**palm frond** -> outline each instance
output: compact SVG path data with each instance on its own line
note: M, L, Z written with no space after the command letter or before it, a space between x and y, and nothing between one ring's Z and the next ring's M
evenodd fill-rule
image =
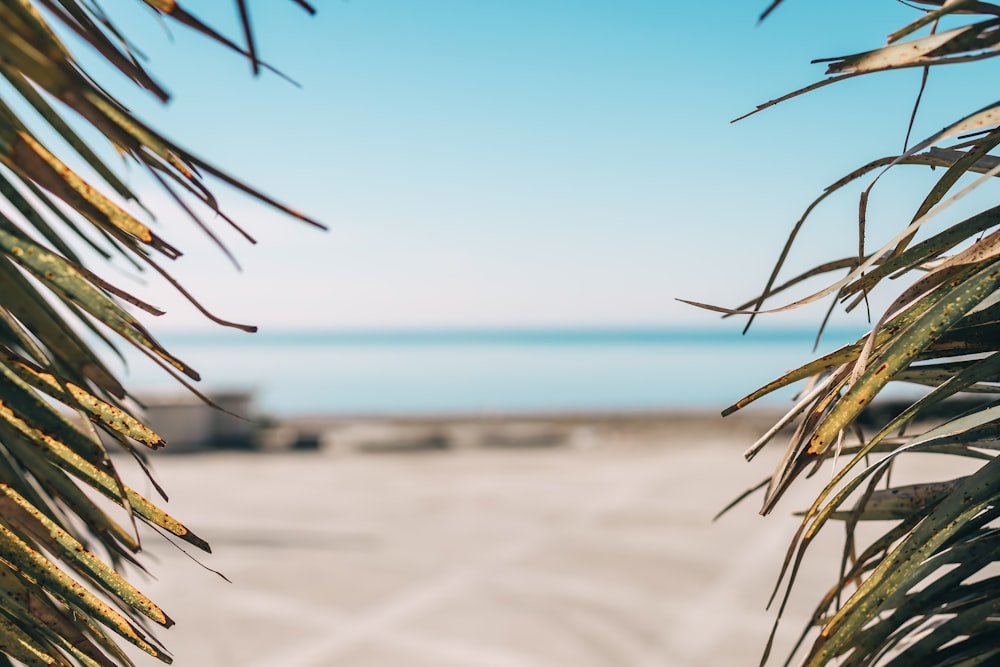
M782 458L764 489L762 513L769 514L804 473L832 465L831 477L805 512L785 556L774 592L780 621L801 564L817 535L833 521L847 528L839 579L823 594L798 646L803 665L984 665L1000 656L1000 579L994 573L1000 554L1000 298L1000 208L988 208L918 238L943 211L1000 174L1000 104L991 104L954 121L901 153L867 163L825 189L795 225L762 292L736 309L711 307L728 315L783 311L833 294L849 311L872 293L909 278L864 337L788 372L734 404L724 414L735 412L777 389L810 380L795 406L746 453L749 459L793 426ZM781 270L807 218L827 197L861 178L888 170L943 166L944 171L909 211L897 210L899 232L875 250L862 249L857 257L834 259L790 279L780 280ZM1000 56L1000 5L966 0L926 1L927 10L892 34L886 45L859 53L823 59L829 78L761 105L753 112L846 78L905 68L934 68ZM889 473L905 456L963 457L973 471L956 478L892 481ZM887 411L863 429L866 409L898 382L925 389L923 395ZM841 270L848 273L807 297L764 308L803 280ZM862 196L858 225L863 228L868 186ZM940 19L947 17L955 27L937 32ZM980 402L956 401L958 396L979 396ZM762 19L782 3L778 0L768 6Z
M126 641L167 663L171 657L148 628L170 626L174 621L118 571L124 563L138 564L140 523L208 552L208 543L120 478L105 443L115 443L141 459L143 450L168 444L126 408L127 391L76 330L82 326L110 344L128 343L180 375L197 381L198 373L163 347L125 305L156 315L162 312L100 276L100 267L85 265L80 243L101 259L123 258L135 269L159 272L197 303L163 266L182 251L157 233L138 215L128 212L121 202L142 202L102 155L109 150L150 172L184 213L198 220L198 207L232 225L211 192L215 182L230 186L296 219L318 227L320 223L256 190L160 134L106 92L59 36L65 30L144 93L166 102L169 93L147 70L138 49L97 3L74 0L0 0L0 72L8 92L0 103L0 196L11 205L0 214L0 552L0 653L27 665L131 665L117 641ZM176 1L133 0L156 14L220 43L251 62L253 71L271 68L259 59L245 2L234 2L244 24L245 47L209 26ZM93 491L122 508L126 521L117 520L88 494ZM42 138L58 136L68 149L59 156ZM297 0L291 3L313 14L312 6ZM210 315L216 322L254 330Z

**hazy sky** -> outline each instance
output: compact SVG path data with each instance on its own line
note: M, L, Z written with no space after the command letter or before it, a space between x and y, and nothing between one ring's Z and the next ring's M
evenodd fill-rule
M875 47L914 11L892 0L827 3L791 0L760 27L755 19L767 2L675 3L652 0L364 0L318 2L319 14L312 19L288 1L251 2L262 58L300 82L300 89L267 72L254 80L244 59L176 27L168 39L159 23L140 14L122 19L150 60L149 67L175 96L167 108L129 93L129 103L181 144L331 226L323 234L227 192L223 204L261 240L254 248L227 234L245 269L240 275L175 212L164 208L161 234L188 252L173 269L217 314L274 329L415 326L636 325L714 322L716 317L673 301L676 296L733 305L760 287L792 222L822 188L869 159L899 151L920 76L915 70L846 81L733 125L728 121L767 100L822 77L823 68L808 61ZM797 267L856 251L852 227L857 203L856 189L821 210L794 261ZM962 74L932 76L915 134L920 139L959 115L993 101L989 92L963 86ZM907 222L914 206L911 180L891 179L873 202L873 239ZM168 330L212 326L160 286L136 289L171 312L155 324ZM190 3L204 19L238 39L234 2Z

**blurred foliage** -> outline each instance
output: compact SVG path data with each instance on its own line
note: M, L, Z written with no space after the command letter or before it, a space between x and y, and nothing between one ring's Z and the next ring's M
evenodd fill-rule
M124 166L141 167L177 205L175 213L190 216L218 243L215 233L199 218L199 210L236 226L218 206L208 183L222 183L311 224L318 224L260 193L171 142L134 115L85 68L67 44L108 66L142 92L165 102L169 94L145 69L141 55L95 0L0 0L0 197L0 462L0 653L24 665L131 665L118 644L121 638L168 663L170 657L150 632L157 626L170 627L172 619L120 575L122 564L137 564L138 523L207 551L208 544L120 479L105 442L143 459L143 449L164 446L164 441L135 417L127 393L86 340L132 345L177 376L197 380L198 374L162 347L133 314L139 310L155 315L161 312L100 277L98 269L115 262L162 275L191 298L162 265L182 253L127 209L137 198L102 153L121 158ZM265 66L258 60L246 0L232 5L244 30L238 41L223 36L172 0L130 0L153 18L173 23L221 43L249 61L254 72ZM248 330L254 328L222 321L198 306L211 320ZM308 3L291 2L312 14ZM92 148L83 136L103 144Z
M771 512L785 492L805 474L832 467L829 480L806 512L786 556L774 594L780 619L805 553L819 532L834 522L848 530L838 579L824 595L788 661L800 659L804 665L980 665L1000 663L1000 522L1000 401L1000 207L988 208L955 223L940 223L939 213L977 188L989 187L1000 172L1000 160L992 154L1000 142L1000 102L969 114L901 153L868 163L828 187L797 222L761 295L727 314L755 314L788 309L828 297L852 310L889 279L904 285L863 338L792 371L736 403L726 415L779 388L807 379L792 409L746 453L748 460L780 434L792 433L780 463L765 485L762 514ZM824 60L829 78L759 106L756 111L846 78L905 68L922 70L924 85L931 68L1000 56L1000 5L967 0L905 2L914 10L913 21L889 35L887 44L866 52ZM779 284L778 275L800 230L814 208L828 196L871 174L877 174L861 193L857 228L859 253L854 257L838 258ZM865 226L868 195L885 170L930 166L937 171L932 186L911 203L897 204L898 233L878 249L866 249ZM971 473L952 479L922 479L904 484L889 475L906 457L966 457ZM834 275L823 290L767 310L763 305L808 278ZM918 399L886 404L877 412L865 409L890 386L901 382L924 387ZM981 401L957 400L957 395L975 395ZM768 7L762 19L782 3L777 0Z

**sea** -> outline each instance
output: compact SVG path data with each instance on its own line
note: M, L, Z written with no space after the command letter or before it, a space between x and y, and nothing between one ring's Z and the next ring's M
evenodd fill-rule
M863 330L827 330L814 352L816 330L807 328L755 329L744 335L733 329L653 328L566 328L554 329L319 331L172 333L157 337L168 350L198 371L203 379L194 385L201 391L251 391L259 412L276 415L374 415L491 414L598 411L721 410L771 380L823 353L859 339ZM125 385L138 394L184 391L177 381L136 351L125 353L127 367L122 374ZM764 405L787 404L795 394L792 388L763 398Z

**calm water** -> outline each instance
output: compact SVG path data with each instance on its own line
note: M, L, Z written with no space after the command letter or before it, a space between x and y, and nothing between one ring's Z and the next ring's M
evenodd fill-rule
M475 331L340 333L176 334L160 338L168 348L203 374L203 389L254 389L260 408L269 413L408 413L687 408L720 409L812 356L813 330L756 331L745 337L731 331L645 330ZM175 385L169 377L136 354L129 354L130 370L126 377L132 388L161 390ZM824 352L857 338L858 332L839 331L827 335L819 349ZM769 401L788 401L792 393L785 391Z

